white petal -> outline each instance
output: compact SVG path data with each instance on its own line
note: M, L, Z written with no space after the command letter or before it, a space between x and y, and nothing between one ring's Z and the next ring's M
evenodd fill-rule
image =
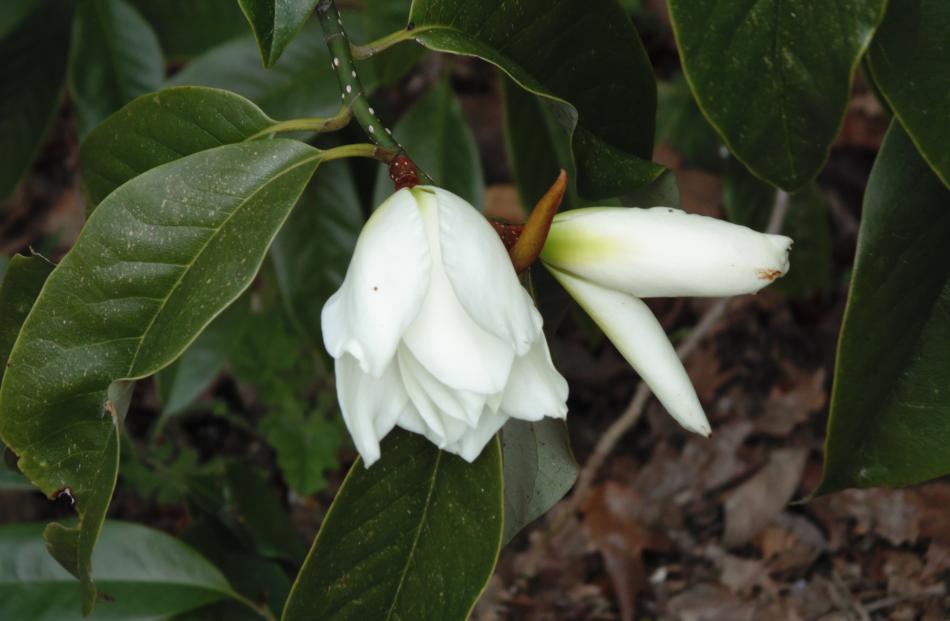
M500 392L506 384L515 355L513 347L485 330L472 320L458 300L442 266L438 229L438 208L430 194L428 199L419 199L419 209L423 216L432 258L429 287L418 315L409 327L403 338L415 358L438 380L452 388L488 395ZM481 291L479 295L492 296L492 291Z
M451 417L472 427L477 426L478 418L486 404L486 396L469 391L450 388L438 380L419 363L406 346L402 344L397 351L400 373L410 398L427 422L431 417L430 410L439 418L438 424L433 425L440 435L445 436L445 416Z
M361 232L342 286L328 301L322 311L321 321L325 347L334 359L348 353L355 357L364 371L378 377L389 363L403 334L418 314L428 286L431 261L425 230L415 199L408 189L396 193L380 206L366 224Z
M627 294L607 289L552 269L553 274L571 295L596 322L625 358L649 386L668 412L686 429L709 436L710 427L694 389L684 368L662 327L644 302Z
M510 417L500 413L496 414L486 410L480 417L478 427L474 429L469 429L456 441L445 446L444 450L457 454L470 463L475 461L488 443L507 421Z
M522 287L514 270L509 255L499 237L489 223L477 210L455 194L439 188L417 188L417 196L423 201L426 191L438 201L440 241L443 266L458 299L471 318L484 329L512 345L518 355L524 355L541 332L542 319L527 291Z
M403 386L395 363L388 365L378 379L363 372L355 358L348 354L343 354L335 363L337 394L345 424L367 468L380 458L379 442L391 431L408 401L408 396Z
M763 234L745 227L714 218L687 213L677 209L658 207L649 209L627 208L593 208L573 210L556 216L541 257L544 262L557 269L603 286L640 297L689 296L727 296L756 292L786 272L789 266L788 255L792 240L783 236Z
M527 354L515 360L509 381L500 404L500 409L509 416L525 420L537 421L544 417L565 418L567 411L568 383L554 367L546 341L542 336L535 343Z

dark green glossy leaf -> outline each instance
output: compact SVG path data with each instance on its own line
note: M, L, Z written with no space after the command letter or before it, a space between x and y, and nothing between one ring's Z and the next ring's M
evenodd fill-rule
M766 0L724 3L713 0L670 0L670 12L685 74L702 110L734 154L758 176L786 190L797 190L814 177L823 165L845 113L854 71L882 16L886 0L844 0L831 7L821 0Z
M256 603L266 605L275 616L279 616L291 586L290 578L277 562L260 556L219 520L206 516L201 516L194 520L182 534L181 538L210 560L224 573L236 592ZM260 621L261 615L233 601L221 601L176 617L173 621Z
M271 248L271 256L278 285L290 318L315 351L323 351L319 309L342 282L358 235L363 224L363 216L358 193L349 164L345 162L330 162L321 174L314 176Z
M4 9L0 11L0 40L22 21L37 4L37 0L7 0L4 4Z
M295 527L277 492L278 490L268 473L241 462L228 463L227 478L229 496L234 505L234 511L243 526L249 530L257 544L257 551L262 555L268 557L282 557L299 563L303 560L306 550L303 539Z
M0 380L3 377L7 361L21 327L54 265L41 256L37 255L30 257L15 254L2 274L2 280L0 280Z
M0 40L0 149L0 202L11 193L33 160L57 107L65 78L73 4L72 0L41 0L36 3L36 7Z
M108 520L104 525L92 564L92 572L107 598L88 619L119 621L157 619L234 595L224 576L201 555L174 537L139 525ZM82 619L77 604L80 598L80 584L49 557L41 537L43 524L18 524L0 527L0 618L7 620L52 621L78 621Z
M770 290L780 291L794 298L806 298L826 288L829 281L832 263L831 235L828 209L824 198L815 184L810 184L790 197L788 210L781 232L795 240L791 255L791 267L787 274L770 286ZM723 200L727 216L732 221L763 232L768 227L771 210L770 206L774 203L776 190L747 171L741 163L730 159L723 180Z
M330 66L330 60L320 27L316 20L312 20L286 49L278 62L269 69L261 67L257 46L253 37L239 38L212 49L194 60L169 81L174 85L203 85L232 91L256 103L269 115L282 119L318 116L329 116L337 112L341 102L338 81ZM373 90L377 83L371 63L359 63L360 79L367 92ZM350 18L347 22L348 31L359 21Z
M227 144L240 142L265 129L273 123L256 105L238 95L217 89L187 86L172 88L140 97L119 110L91 132L81 146L80 155L82 175L92 208L120 185L146 171L190 154Z
M102 120L136 97L159 88L164 78L164 61L158 39L148 24L135 9L123 0L84 0L79 3L73 30L73 45L70 53L69 72L70 93L77 111L80 135L84 136Z
M507 543L524 527L545 513L569 491L577 478L579 467L571 451L567 428L563 421L551 419L533 422L510 419L502 429L501 440L504 463L504 485L505 509L503 542Z
M950 191L941 183L898 123L893 122L872 171L865 197L851 288L838 345L837 365L826 441L823 479L816 493L825 493L849 487L911 484L950 473L950 346L950 219Z
M264 67L270 67L275 63L289 43L299 32L311 15L318 0L237 0L256 37Z
M589 205L606 206L679 206L678 189L674 178L669 171L664 171L650 183L626 194L620 198L588 201L578 195L576 172L570 149L569 136L555 118L556 110L546 103L545 99L519 88L510 79L503 79L504 127L508 155L525 211L530 210L553 183L562 168L568 173L568 188L560 208L561 211Z
M868 60L875 82L926 160L946 185L950 187L950 78L950 4L943 0L907 0L903 2L892 2L869 50Z
M439 450L424 437L395 429L382 444L382 459L367 470L357 459L336 497L293 588L282 621L394 619L421 621L465 621L493 571L501 542L503 513L501 452L497 440L490 442L472 465L454 455Z
M242 298L228 308L205 328L198 337L175 362L162 370L155 376L162 405L162 416L170 416L182 412L209 387L224 366L231 352L241 337L246 326L249 310L248 299Z
M317 165L314 149L297 142L280 139L217 147L150 170L111 194L90 217L77 243L51 274L25 322L11 354L0 394L0 436L19 457L20 470L50 496L68 488L81 518L77 529L53 525L46 531L52 554L83 582L84 608L91 611L96 596L90 573L91 552L114 486L118 462L115 418L122 405L107 389L114 381L147 377L174 360L218 313L235 300L255 276L269 245Z
M480 57L502 69L522 87L544 97L554 109L557 121L571 134L580 193L593 200L620 195L653 181L665 169L649 161L652 154L656 100L656 89L652 69L636 30L625 13L614 0L524 0L516 3L491 0L413 0L409 36L433 50Z
M414 162L434 180L435 184L455 193L480 210L483 205L484 179L476 143L460 105L447 80L443 79L438 82L405 113L392 130L395 137L414 158ZM375 187L374 205L380 205L392 192L392 184L385 168L380 166Z
M133 4L151 25L158 37L165 55L171 59L187 59L199 54L214 46L247 33L248 24L235 0L202 0L198 2L194 0L133 0Z

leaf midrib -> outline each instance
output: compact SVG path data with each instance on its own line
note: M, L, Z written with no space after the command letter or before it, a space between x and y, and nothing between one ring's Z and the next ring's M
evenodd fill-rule
M184 278L190 271L201 257L213 240L224 230L231 219L252 201L257 194L284 176L300 167L311 163L315 160L319 160L320 152L317 152L286 168L263 183L244 199L234 208L201 246L192 259L187 263L176 281L171 287L146 327L139 339L139 343L133 355L126 374L128 377L120 379L138 379L133 373L144 343L157 319L162 313L169 300L181 284ZM205 324L196 334L196 338L215 317L216 315L209 318ZM240 295L243 290L238 292L234 299Z
M407 575L420 539L423 527L426 521L428 512L434 491L437 477L444 451L438 450L434 464L425 501L417 529L404 566L400 574L399 580L389 608L384 621L390 621L397 605Z

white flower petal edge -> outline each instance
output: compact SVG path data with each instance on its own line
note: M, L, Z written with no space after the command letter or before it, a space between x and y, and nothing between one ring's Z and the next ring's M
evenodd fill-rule
M439 188L431 188L430 200L438 201L439 228L444 269L459 301L472 319L484 329L510 344L518 355L525 355L541 331L542 319L528 293L521 285L511 265L511 259L499 237L487 220L455 194ZM419 200L426 200L426 190L419 190Z
M377 209L361 231L343 283L322 309L321 323L325 346L332 357L338 359L347 352L355 358L364 372L380 377L395 354L400 339L418 314L428 288L431 259L422 218L416 206L416 202L409 190L401 190L390 197Z
M687 213L677 209L661 207L646 209L624 208L579 208L556 216L541 256L545 263L561 271L608 288L628 293L637 297L729 296L756 292L787 272L789 267L788 253L793 241L788 237L760 233L746 227L709 217Z
M379 440L390 432L409 402L409 398L403 385L395 362L387 366L379 378L363 372L355 357L344 353L335 363L337 394L345 424L367 467L380 458Z
M708 437L711 429L694 389L684 368L662 327L644 302L628 294L604 288L549 267L550 271L568 292L594 320L625 358L649 386L663 406L686 429Z
M474 208L452 194L434 188L420 187L398 192L378 209L361 234L343 285L326 304L321 318L326 348L336 360L337 391L344 421L367 468L380 458L380 441L396 426L421 434L441 448L473 462L510 416L534 422L546 416L562 418L566 415L567 383L554 367L542 330L542 319L515 274L507 253L491 228Z

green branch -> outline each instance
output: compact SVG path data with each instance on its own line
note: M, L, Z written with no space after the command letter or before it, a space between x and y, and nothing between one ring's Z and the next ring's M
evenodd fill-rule
M400 154L408 156L405 150L393 137L390 130L386 128L369 103L357 72L349 40L343 27L343 23L334 0L320 0L316 8L317 16L324 34L324 39L330 53L331 66L338 78L343 105L349 108L352 114L371 141L383 148L385 153L391 152L393 157ZM418 177L423 183L432 183L431 178L418 168L413 161Z

